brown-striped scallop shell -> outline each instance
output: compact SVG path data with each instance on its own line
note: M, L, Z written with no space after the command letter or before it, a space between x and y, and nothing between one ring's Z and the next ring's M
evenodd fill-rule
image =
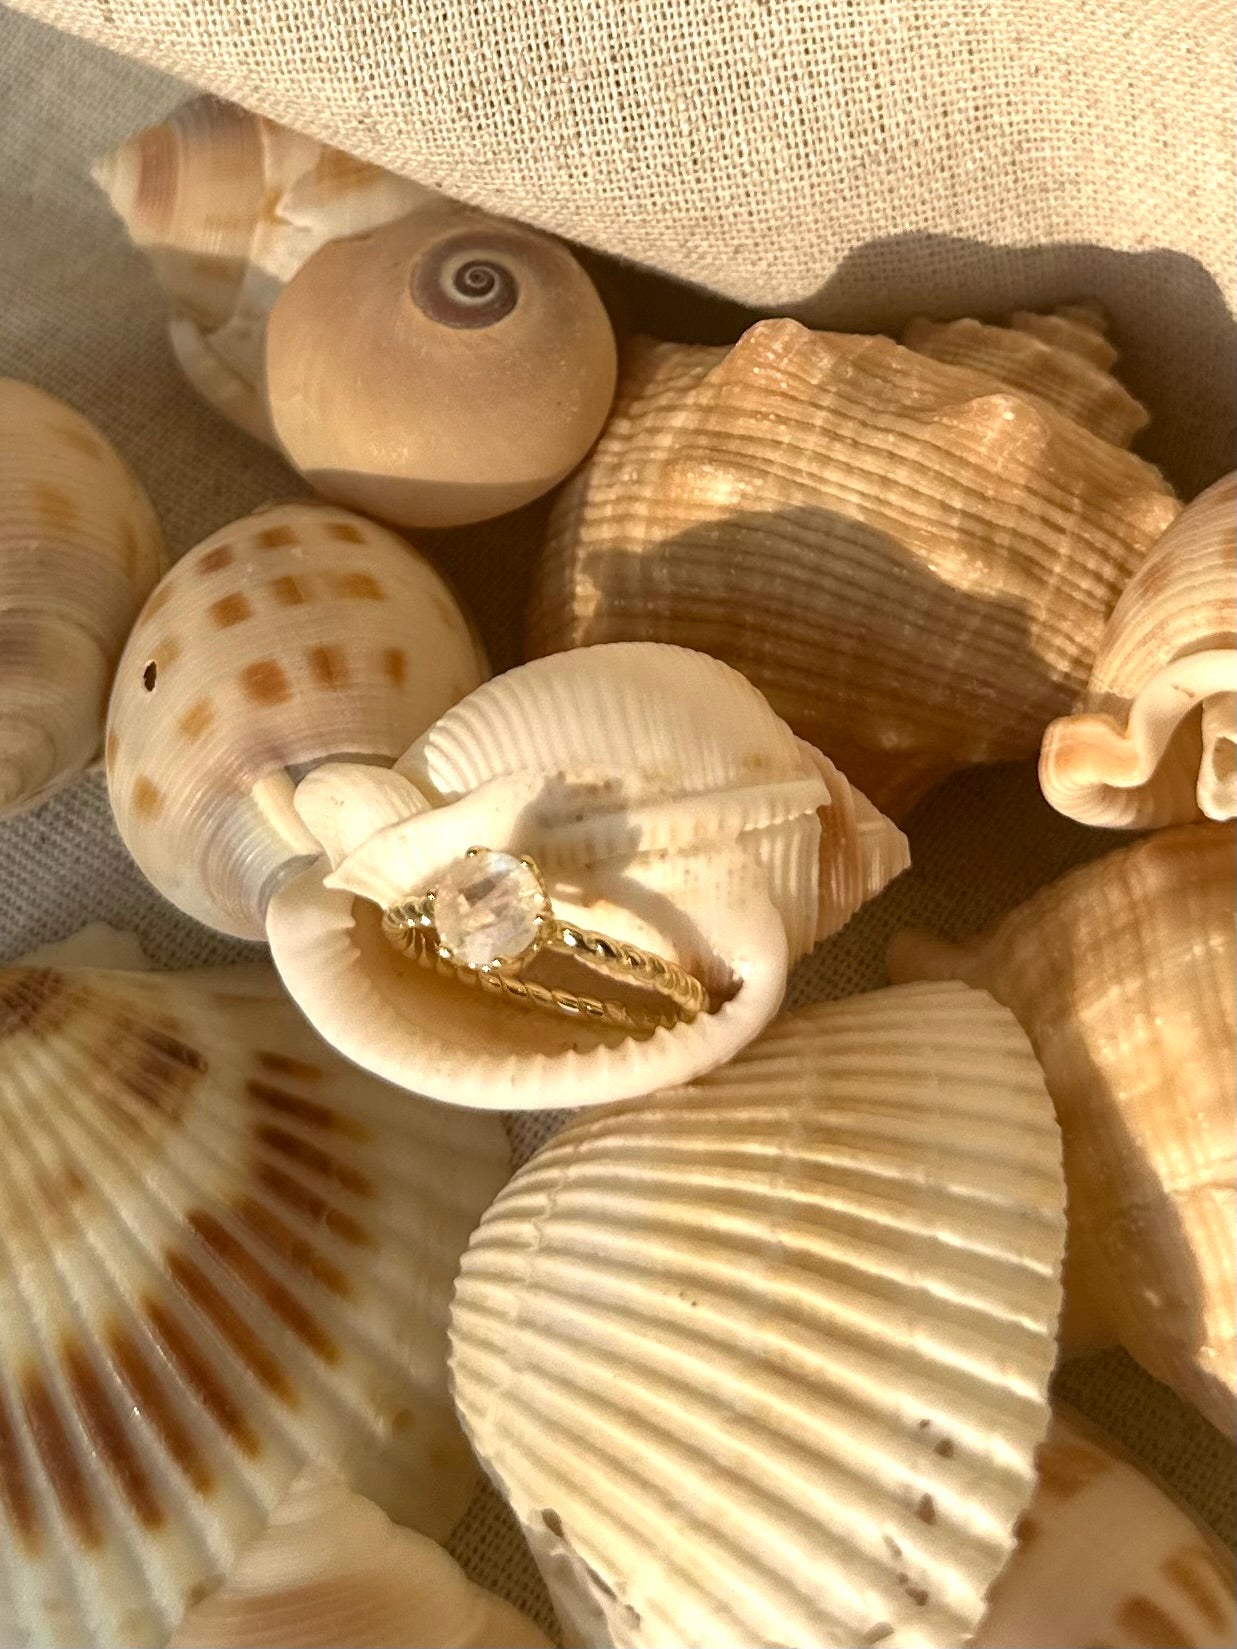
M108 690L124 641L141 604L165 565L160 530L145 492L121 456L88 420L51 394L21 381L0 378L0 816L39 801L80 772L99 753Z
M793 729L830 757L880 808L898 818L932 784L956 767L1033 755L1048 721L1070 709L1081 692L1105 623L1123 587L1181 507L1157 469L1092 434L1054 407L985 373L932 359L884 338L811 332L789 319L754 325L730 350L635 339L628 348L615 408L595 451L556 499L535 583L528 636L535 654L627 638L673 642L721 657L750 677Z
M1078 712L1053 723L1044 735L1039 777L1046 798L1060 811L1087 824L1145 829L1205 817L1223 821L1237 816L1237 475L1229 475L1211 486L1178 517L1130 581L1105 630Z
M445 1535L468 1501L474 1472L453 1416L445 1375L446 1310L458 1257L470 1230L505 1176L507 1153L500 1124L420 1101L344 1064L314 1036L266 969L173 975L15 966L0 973L0 1643L16 1646L161 1645L185 1609L217 1585L308 1460L330 1465L391 1515L437 1538Z
M988 990L1017 1014L1042 1064L1063 1132L1070 1219L1066 1296L1074 1331L1084 1342L1118 1341L1154 1375L1172 1386L1230 1437L1237 1422L1237 1365L1234 1230L1237 1225L1237 1143L1234 1138L1236 1000L1234 827L1198 823L1166 830L1072 872L1005 917L989 934L956 946L921 934L901 934L889 954L894 979L961 979Z
M388 764L441 714L483 680L487 667L467 619L439 574L406 541L370 521L327 505L290 504L258 512L217 531L182 559L157 588L138 618L118 671L109 714L106 749L109 792L120 834L144 873L168 900L209 926L244 937L261 938L266 901L282 875L320 850L291 807L296 781L310 768L333 757Z

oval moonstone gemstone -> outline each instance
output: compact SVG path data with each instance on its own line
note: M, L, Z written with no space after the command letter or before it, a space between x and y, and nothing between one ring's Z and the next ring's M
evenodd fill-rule
M433 918L440 943L449 949L456 960L474 968L486 967L503 958L515 959L534 944L538 929L538 919L545 909L545 891L538 873L514 855L485 848L455 865L442 877L435 892Z

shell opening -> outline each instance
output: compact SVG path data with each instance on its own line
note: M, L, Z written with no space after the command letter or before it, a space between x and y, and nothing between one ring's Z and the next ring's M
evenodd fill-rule
M409 287L414 301L427 318L447 327L471 329L492 326L515 310L520 298L520 284L513 270L497 254L497 249L478 244L475 234L454 235L430 248L417 264Z
M158 673L158 663L152 659L146 665L143 671L143 686L147 692L154 692L157 683Z

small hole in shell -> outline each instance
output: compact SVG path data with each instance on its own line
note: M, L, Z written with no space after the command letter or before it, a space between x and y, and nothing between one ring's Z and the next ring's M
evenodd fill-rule
M146 664L143 673L143 684L146 692L154 692L158 676L158 663L153 660Z

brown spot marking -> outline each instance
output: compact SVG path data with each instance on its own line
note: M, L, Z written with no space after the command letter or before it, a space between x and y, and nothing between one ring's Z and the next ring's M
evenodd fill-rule
M77 524L79 514L78 509L72 498L62 489L48 483L35 483L32 488L34 508L46 526L56 532L69 531Z
M27 1552L32 1554L38 1550L40 1534L38 1512L19 1447L17 1432L4 1392L0 1389L0 1496L10 1525L21 1541Z
M357 1140L366 1140L370 1137L369 1130L353 1118L345 1116L331 1107L259 1080L252 1079L246 1082L247 1093L261 1106L325 1131L344 1135Z
M196 742L215 722L215 711L209 700L200 697L178 719L178 727L185 738L191 742Z
M67 1000L68 984L65 975L55 970L42 968L14 968L0 971L0 1038L24 1031L46 1027L49 1022L61 1023L70 1005Z
M915 1515L926 1524L934 1524L936 1520L936 1511L934 1501L930 1494L925 1493L920 1498L915 1510Z
M541 1512L541 1519L546 1528L558 1539L565 1539L564 1525L560 1516L553 1508L544 1508Z
M1063 1500L1070 1500L1107 1469L1108 1461L1103 1454L1086 1444L1066 1443L1051 1443L1042 1447L1037 1455L1036 1464L1040 1485Z
M890 1622L879 1622L866 1631L862 1639L863 1645L877 1645L893 1635L895 1628Z
M176 661L181 655L183 649L181 643L175 636L164 638L153 650L152 658L159 667L165 667Z
M332 645L319 645L308 649L307 657L311 674L317 685L328 691L337 691L349 685L351 675L346 656L342 648Z
M75 1340L67 1338L61 1344L61 1360L68 1377L75 1404L86 1431L92 1452L103 1459L138 1521L147 1529L160 1528L166 1517L154 1487L134 1446L132 1436L124 1420L113 1407L97 1371L81 1345Z
M1017 1542L1023 1548L1029 1547L1037 1541L1041 1533L1041 1527L1038 1521L1028 1513L1024 1513L1018 1519L1014 1527L1014 1535Z
M193 1208L186 1214L186 1222L222 1267L243 1286L259 1298L273 1314L281 1319L296 1337L326 1363L336 1363L339 1357L339 1348L312 1314L287 1288L268 1272L257 1257L209 1212Z
M199 1492L206 1495L214 1488L214 1477L188 1430L183 1424L162 1381L157 1377L130 1334L121 1324L114 1324L105 1329L105 1341L112 1359L144 1422L152 1427L167 1453Z
M278 1052L258 1049L255 1053L255 1063L266 1072L305 1082L319 1082L324 1075L322 1067L312 1062Z
M285 703L291 696L291 689L286 675L280 665L273 660L264 660L248 666L240 674L240 682L245 696L255 703L263 705L275 705Z
M267 527L257 534L256 542L261 549L275 549L292 546L298 543L298 535L295 529L288 525Z
M197 568L198 573L203 576L211 576L229 567L234 561L234 549L231 544L225 542L204 553L198 561Z
M252 617L252 608L246 596L238 591L218 599L207 609L209 618L216 628L224 629L238 625Z
M892 1557L896 1559L902 1557L902 1549L898 1542L887 1532L883 1534L884 1542Z
M297 1398L283 1368L264 1343L261 1336L230 1303L196 1263L180 1250L172 1248L165 1253L165 1262L169 1275L184 1297L202 1314L208 1318L265 1387L289 1406L296 1406Z
M242 1196L232 1204L238 1219L292 1268L340 1297L350 1297L352 1290L346 1274L328 1259L308 1240L295 1232L255 1198Z
M328 536L338 541L356 544L365 543L367 535L361 527L354 523L346 521L333 521L326 524L326 532Z
M1187 1632L1152 1600L1141 1595L1124 1600L1117 1613L1117 1621L1124 1631L1129 1633L1134 1642L1149 1649L1195 1649L1193 1635Z
M408 658L403 649L392 646L384 651L382 659L382 668L387 679L397 688L403 686L407 676Z
M57 425L56 432L64 443L82 455L98 459L104 457L104 449L101 443L90 433L66 423Z
M152 1296L147 1296L142 1303L143 1312L165 1352L210 1415L244 1453L253 1458L260 1452L262 1442L246 1418L234 1395L220 1378L187 1332L168 1308Z
M166 577L156 588L148 599L141 615L143 620L149 620L161 612L176 595L177 585Z
M182 1115L189 1092L208 1068L208 1062L201 1051L155 1027L134 1026L130 1044L125 1050L126 1057L119 1076L120 1083L142 1103L172 1120Z
M934 1452L939 1456L943 1458L953 1458L955 1451L955 1447L953 1441L949 1438L941 1438L934 1446Z
M39 1455L66 1520L73 1526L81 1545L94 1548L102 1540L97 1510L71 1440L41 1370L29 1366L21 1377L23 1408Z
M133 784L131 795L131 803L139 817L150 819L158 817L162 809L163 799L158 787L145 775L138 775Z
M109 731L105 745L105 756L108 764L114 764L119 748L119 742L118 735L113 731Z
M383 588L372 574L358 571L331 574L331 582L335 594L344 599L382 601L386 599L386 594Z
M1231 1588L1232 1575L1218 1577L1222 1590L1218 1597L1213 1583L1217 1578L1217 1565L1205 1547L1183 1547L1167 1559L1162 1565L1165 1576L1186 1595L1211 1627L1219 1633L1230 1622L1230 1614L1225 1605L1223 1588Z
M359 1196L371 1196L373 1188L369 1179L353 1167L313 1144L272 1125L264 1124L255 1128L255 1136L260 1143Z
M302 582L293 575L283 575L269 581L266 587L270 594L279 605L288 607L304 605L308 599Z
M352 1246L371 1247L374 1242L368 1231L354 1218L345 1211L335 1208L328 1200L276 1165L259 1160L252 1169L258 1183L308 1221L319 1225Z
M919 1585L911 1584L907 1576L900 1576L899 1580L905 1594L919 1607L925 1607L929 1600L929 1594L926 1588Z

